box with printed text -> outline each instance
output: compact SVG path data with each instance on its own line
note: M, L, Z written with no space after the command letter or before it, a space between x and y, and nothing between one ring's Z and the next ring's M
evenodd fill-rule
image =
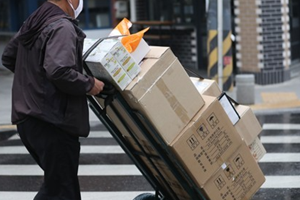
M216 97L202 95L205 101L205 104L191 121L184 129L178 137L172 142L171 147L174 152L194 181L201 187L205 184L210 177L216 172L226 159L228 159L238 148L241 144L242 140L233 126L229 118Z
M131 82L134 77L136 77L140 70L140 68L138 64L126 50L123 46L118 39L105 39L95 47L86 59L85 61L89 69L96 78L104 80L108 80L115 85L121 90L122 90ZM84 42L84 46L83 51L84 53L98 40L86 38Z
M250 199L256 193L265 181L265 178L260 168L252 156L246 144L243 143L238 150L233 153L230 158L226 160L222 166L208 181L203 187L209 199L227 199L225 200Z

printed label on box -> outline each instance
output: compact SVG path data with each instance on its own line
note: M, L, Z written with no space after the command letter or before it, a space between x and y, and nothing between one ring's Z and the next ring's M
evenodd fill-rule
M222 168L210 178L210 180L205 184L204 189L210 200L211 199L222 199L226 200L245 199L250 199L253 195L263 183L265 179L261 170L258 165L253 158L245 142L226 162Z

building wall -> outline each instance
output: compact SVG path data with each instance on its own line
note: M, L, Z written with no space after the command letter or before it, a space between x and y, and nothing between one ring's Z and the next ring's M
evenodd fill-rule
M174 53L178 58L182 65L187 68L196 69L197 71L197 64L196 43L196 33L194 29L195 28L184 28L186 29L178 30L174 31L172 38L172 44L170 45Z
M258 20L258 16L257 12L258 8L255 1L249 1L235 0L235 14L236 16L234 21L236 26L235 28L237 45L236 43L237 56L236 54L237 60L237 66L240 71L255 72L260 72L259 61L258 56L259 52L259 48L263 48L259 44L258 38L258 34L257 30L259 26Z
M234 9L236 17L235 20L235 30L237 34L237 65L239 73L254 73L256 78L256 83L261 84L270 84L283 82L290 79L290 75L289 68L291 63L290 54L289 13L288 0L257 0L253 1L235 0L234 1L235 8Z
M145 37L146 42L150 45L157 46L167 46L171 48L173 52L178 58L181 63L184 67L194 69L196 72L198 65L197 67L196 36L196 32L195 27L191 26L184 26L176 24L172 26L162 26L160 31L158 26L154 26L150 27L149 31L145 33ZM147 1L143 0L136 0L136 15L137 21L149 21L148 12ZM171 38L163 39L148 39L147 38L148 33L150 35L158 35L160 34L164 36L168 36ZM137 31L142 28L135 26L133 31Z

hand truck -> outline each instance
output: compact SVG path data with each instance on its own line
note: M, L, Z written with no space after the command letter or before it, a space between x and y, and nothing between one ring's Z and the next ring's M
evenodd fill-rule
M132 109L117 89L104 77L95 77L105 83L104 89L98 96L87 96L88 101L91 109L129 157L154 189L156 195L152 196L146 194L141 196L141 198L137 197L135 200L139 199L174 200L208 200L203 190L196 185L196 184L186 172L181 164L170 150L160 135L148 119L136 110ZM139 148L133 147L132 143L130 143L125 138L119 127L112 121L111 116L107 113L107 109L110 109L122 124L122 125L130 135ZM168 182L168 177L162 173L155 163L155 159L161 160L167 167L169 171L175 178L178 184L175 187ZM97 45L107 38L101 38L88 49L83 56L84 69L86 74L93 76L91 71L85 62L85 60ZM135 130L139 130L147 140L148 143L155 152L155 155L149 153L145 147L140 141L133 129L132 124L135 126ZM185 193L184 197L178 195L178 188L184 189ZM124 113L126 113L126 120L124 117ZM131 120L131 125L127 122ZM103 102L101 106L100 100ZM146 158L146 160L141 158Z

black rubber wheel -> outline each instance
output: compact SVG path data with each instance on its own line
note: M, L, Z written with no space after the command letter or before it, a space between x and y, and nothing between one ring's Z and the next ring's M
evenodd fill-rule
M141 194L134 198L133 200L157 200L154 194L148 193L144 193L142 194Z

